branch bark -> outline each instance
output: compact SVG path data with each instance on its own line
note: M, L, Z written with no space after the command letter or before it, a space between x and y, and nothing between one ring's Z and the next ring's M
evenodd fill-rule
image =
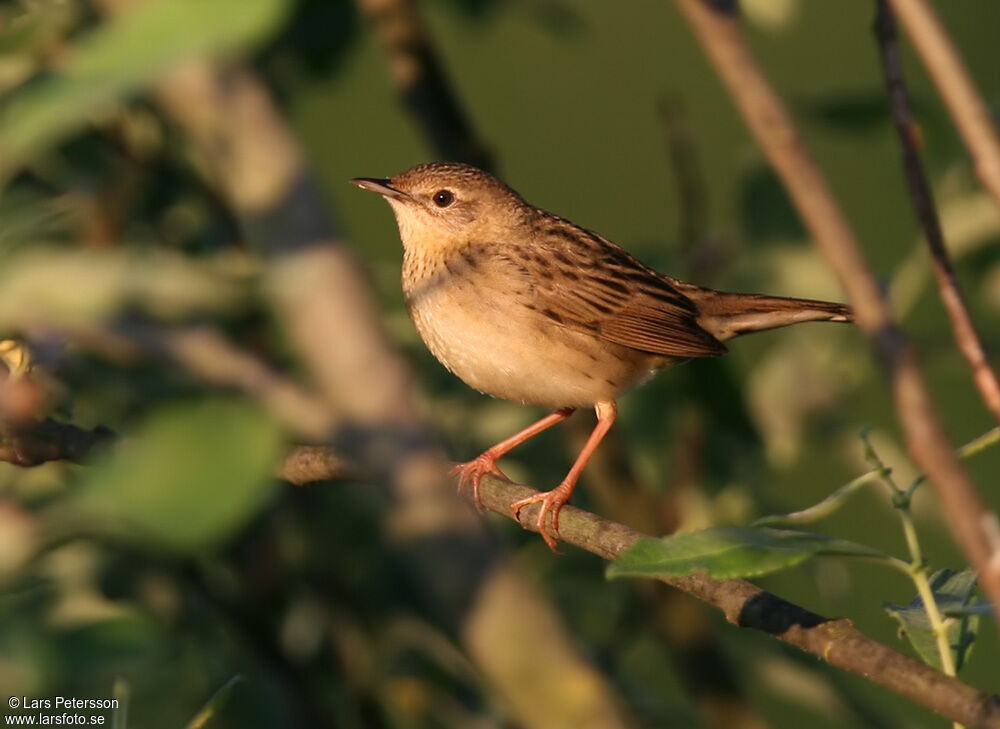
M987 358L964 301L947 251L941 226L931 189L922 166L918 149L917 130L910 105L903 75L893 11L886 0L877 0L877 12L875 30L894 122L902 146L904 170L917 217L922 227L931 255L932 266L938 285L941 298L952 325L957 347L967 361L972 371L974 381L987 408L1000 423L1000 383Z
M660 578L663 582L721 610L729 622L737 626L761 630L784 642L793 645L846 671L860 675L949 719L974 727L1000 729L1000 697L989 695L898 652L863 634L847 619L828 619L784 600L744 580L717 580L699 573L683 578ZM612 561L646 535L567 504L560 513L560 540ZM480 493L483 503L489 510L512 519L510 503L536 493L533 489L488 474L481 482ZM536 530L537 504L521 511L517 521L526 529Z
M1000 729L1000 699L945 675L864 635L847 619L830 620L784 600L744 580L715 580L700 573L684 578L662 578L662 582L723 611L730 624L760 630L816 656L841 669L862 676L948 718L975 728ZM496 611L512 610L523 616L526 603L530 614L547 615L547 611L531 604L540 599L510 571L503 568L478 597L483 604L471 612L472 618L466 628L466 638L480 651L498 651L494 632L478 628L480 621L488 624L497 618ZM560 513L560 534L561 540L612 561L645 535L628 527L569 505ZM282 467L280 476L299 485L337 478L358 476L355 465L327 447L299 447L291 450ZM485 477L479 492L487 509L511 519L510 503L535 493L533 489L492 476ZM523 662L523 645L537 645L529 638L553 631L559 643L567 639L559 624L543 618L516 641L517 654L507 657L513 662ZM68 437L80 436L89 442L83 456L94 444L92 432L64 425ZM524 528L536 530L534 505L521 512L519 522ZM594 677L577 663L570 670L585 683L592 683ZM46 459L74 458L71 453ZM100 433L101 439L111 439L111 433ZM501 642L507 642L510 634L503 634Z
M413 0L356 0L357 7L373 26L386 58L391 76L403 105L411 114L437 156L444 160L465 162L487 170L494 169L495 160L487 145L476 133L456 94L428 34Z
M91 430L49 419L24 429L11 429L5 428L0 446L0 461L23 467L33 467L46 462L63 460L76 463L83 461L95 448L114 439L114 433L101 425Z
M996 619L1000 625L1000 521L986 506L947 441L910 344L892 318L889 308L865 259L856 236L834 198L824 176L804 146L780 98L768 82L744 38L733 0L677 0L678 6L725 85L753 135L781 179L820 250L847 293L856 314L857 323L868 335L890 380L897 413L911 457L928 476L936 491L950 532L977 573L984 592L997 608Z
M973 159L975 172L983 185L1000 205L1000 138L989 110L975 86L958 52L930 4L924 0L889 0L940 93Z

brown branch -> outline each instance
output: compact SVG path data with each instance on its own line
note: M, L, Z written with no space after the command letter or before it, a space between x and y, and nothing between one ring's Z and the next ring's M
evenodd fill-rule
M859 674L950 719L974 727L1000 729L1000 700L904 655L862 634L847 619L830 620L790 603L743 580L714 580L701 573L683 578L662 578L663 582L723 611L728 621L738 626L759 629L849 672ZM563 541L610 560L616 558L644 535L625 526L568 505L560 513L560 536ZM299 484L357 475L352 464L326 448L302 447L292 450L281 469L282 478ZM77 460L99 442L110 440L114 434L105 430L88 431L69 425L52 423L45 433L58 435L44 445L46 460L61 458ZM493 512L511 518L510 503L537 492L530 488L488 475L480 486L484 505ZM536 530L537 505L521 512L519 522L524 528ZM54 455L53 446L75 442L60 456Z
M3 428L2 442L0 442L0 461L23 467L33 467L47 462L63 460L76 463L82 462L95 448L114 440L114 432L102 425L91 430L49 419L40 423L24 428L13 429Z
M891 4L942 97L973 159L975 172L983 185L1000 205L1000 138L989 110L975 86L958 52L930 4L923 0L891 0Z
M988 410L1000 423L1000 383L989 363L964 301L947 251L941 226L931 189L922 166L918 149L918 132L909 101L900 58L895 19L886 0L877 0L877 12L875 30L894 122L902 146L904 170L916 213L930 250L933 270L938 283L941 298L952 325L957 346L972 370L974 381Z
M490 171L494 166L494 159L487 145L476 133L456 94L428 34L413 0L356 0L357 6L373 25L389 66L390 73L404 106L413 116L434 152L440 159L465 162Z
M828 619L784 600L744 580L717 580L699 573L684 578L660 578L663 582L722 610L729 622L738 626L760 630L816 656L846 671L860 675L952 720L974 727L1000 729L1000 698L978 690L953 677L949 677L925 664L902 654L864 635L848 619ZM623 525L571 506L565 506L560 514L560 539L609 560L615 559L645 535ZM482 480L480 494L484 504L489 510L512 519L510 503L538 492L491 475ZM537 504L521 511L518 521L526 529L536 530Z
M55 461L83 463L100 447L110 444L116 440L116 434L104 426L88 429L71 424L48 419L30 428L13 431L5 428L0 443L0 461L23 467L32 467ZM299 486L320 481L362 478L362 470L352 460L328 447L314 446L298 446L289 450L275 474L279 478Z
M661 578L662 582L723 611L728 621L737 626L760 630L816 656L841 669L864 677L952 720L974 727L1000 729L1000 697L988 694L898 652L863 634L847 619L828 619L784 600L744 580L717 580L700 573L682 578ZM560 540L612 561L646 535L595 514L567 505L560 513ZM537 492L529 487L489 475L482 480L480 492L484 506L492 512L511 519L510 503ZM307 469L300 484L336 477L339 472L337 455L329 454L331 465ZM517 521L525 528L536 532L537 504L521 511ZM321 456L314 463L323 464L322 451L301 453L303 459Z
M897 413L911 457L928 476L936 491L950 532L978 574L983 589L997 609L997 619L1000 624L1000 520L988 511L945 436L910 344L892 319L889 308L866 261L857 238L835 200L821 171L802 143L784 105L763 74L744 37L733 0L678 0L678 5L743 116L749 128L783 182L823 256L834 271L854 307L857 323L868 335L891 382Z
M297 446L287 453L278 471L280 478L299 487L319 481L360 479L364 478L361 468L349 458L327 447L317 446Z

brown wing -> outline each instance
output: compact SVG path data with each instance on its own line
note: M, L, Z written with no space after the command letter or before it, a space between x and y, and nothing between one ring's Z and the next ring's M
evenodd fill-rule
M727 352L725 346L696 323L698 312L693 302L674 287L667 279L633 258L618 246L565 220L545 215L537 225L531 249L511 252L531 279L533 298L541 312L564 326L591 333L607 341L649 353L679 357L713 356Z

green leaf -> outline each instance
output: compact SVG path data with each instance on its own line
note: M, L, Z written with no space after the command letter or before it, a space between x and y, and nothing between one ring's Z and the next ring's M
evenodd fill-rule
M13 95L0 115L0 178L4 177L34 154L52 145L78 128L94 115L105 111L117 101L138 90L181 62L234 51L260 39L281 20L287 0L148 0L105 22L71 48L66 61L56 74L28 85Z
M157 412L135 435L123 437L105 463L88 470L78 492L78 504L86 514L100 518L102 523L177 550L194 551L222 541L239 529L270 497L274 483L271 473L281 454L282 436L276 424L256 408L238 401L214 400L191 405L173 405Z
M977 616L992 616L994 612L994 607L991 603L985 602L979 602L979 603L949 608L944 614L950 617L963 617L972 615Z
M703 571L716 578L730 578L762 575L791 567L819 555L836 555L888 559L883 553L863 545L832 537L804 532L766 528L732 527L718 527L704 530L682 533L660 539L641 539L607 568L607 577L677 577Z
M970 656L979 626L978 608L983 606L970 604L976 592L976 576L973 570L958 571L949 569L942 569L932 574L929 579L932 592L940 612L945 616L944 621L949 645L953 653L956 670L961 670ZM918 595L908 606L885 604L886 611L900 623L900 632L905 635L922 660L940 671L942 667L935 637L922 600ZM969 608L974 608L969 615Z
M40 324L88 323L117 315L125 309L136 309L166 319L183 318L197 312L231 310L244 300L248 269L247 262L237 254L195 258L167 250L139 250L123 247L108 251L63 249L55 247L36 247L9 255L0 267L0 326L7 328L25 328Z

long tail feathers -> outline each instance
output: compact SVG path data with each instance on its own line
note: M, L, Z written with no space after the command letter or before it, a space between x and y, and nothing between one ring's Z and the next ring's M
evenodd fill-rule
M841 304L814 300L777 297L753 294L725 293L706 289L696 291L685 291L686 295L697 303L700 313L697 323L721 342L743 334L777 328L801 322L816 321L853 322L854 317L850 308Z

